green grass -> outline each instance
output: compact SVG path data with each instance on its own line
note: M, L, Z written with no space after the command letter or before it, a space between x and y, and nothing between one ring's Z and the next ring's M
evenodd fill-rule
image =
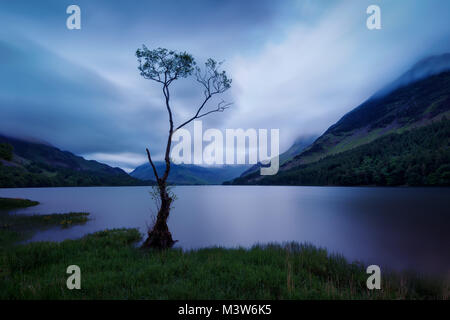
M382 273L382 289L371 291L366 288L367 275L363 264L347 262L342 256L329 254L326 250L306 244L291 243L280 245L274 244L243 249L210 248L190 251L175 249L160 251L139 249L135 244L142 238L137 229L115 229L94 233L79 239L60 242L37 242L17 245L10 242L0 244L0 299L448 299L448 285L438 279L423 278L408 274ZM18 221L29 227L56 224L75 216L71 215L49 215L43 220L33 216ZM81 270L81 290L69 290L66 286L67 277L66 270L69 265L78 265ZM6 233L4 229L0 229L0 234Z
M366 275L364 265L348 263L342 256L329 255L324 249L318 249L310 245L289 244L283 245L256 246L250 249L235 249L213 248L184 252L179 249L160 251L144 251L132 245L141 238L137 229L117 229L94 233L78 240L67 240L60 243L47 242L33 243L13 247L3 256L1 264L3 272L0 278L0 299L429 299L441 299L446 297L444 285L437 281L390 274L383 274L382 290L369 291L366 287ZM81 290L70 290L66 289L67 267L74 264L81 268Z
M36 231L57 225L63 228L69 227L76 224L82 224L88 221L88 213L78 212L74 212L62 214L30 215L20 214L11 214L6 211L11 209L29 207L39 204L39 202L23 199L0 198L0 209L4 210L0 212L0 249L8 247L17 242L22 241L32 236Z
M0 213L0 249L20 241L25 240L30 237L37 231L53 226L58 225L62 228L70 227L71 225L82 224L88 221L88 217L89 213L77 212L70 212L72 213L59 214L35 215L11 215L7 213Z
M14 198L0 198L0 210L7 210L17 208L22 208L34 206L39 204L39 202L26 199Z

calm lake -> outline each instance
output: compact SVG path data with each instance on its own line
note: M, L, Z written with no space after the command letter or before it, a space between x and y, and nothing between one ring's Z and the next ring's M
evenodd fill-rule
M426 273L448 274L450 270L450 188L371 188L244 186L180 186L173 189L177 196L169 222L174 239L180 240L176 245L185 249L215 246L234 247L249 247L257 243L282 242L288 241L307 242L326 248L331 252L341 253L351 261L357 260L391 269L410 269ZM17 210L16 213L31 214L61 213L73 211L91 212L91 220L83 226L62 229L57 227L36 233L31 241L51 240L56 241L80 237L88 233L108 228L135 227L140 229L143 234L146 230L146 224L151 224L151 215L155 213L154 206L149 194L150 187L80 187L74 188L46 188L0 189L0 197L20 197L40 201L40 206Z

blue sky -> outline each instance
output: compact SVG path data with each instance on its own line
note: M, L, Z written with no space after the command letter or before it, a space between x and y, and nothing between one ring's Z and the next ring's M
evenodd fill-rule
M281 152L300 135L321 133L342 116L398 76L421 58L450 51L450 0L377 0L339 1L335 0L235 1L192 0L188 1L115 1L83 0L27 1L0 1L0 133L45 140L60 148L129 170L145 161L145 147L149 147L156 157L161 157L167 132L167 116L162 104L160 87L140 77L134 52L144 43L149 47L162 47L191 52L200 63L210 57L225 61L224 67L233 79L233 85L226 98L235 104L226 113L216 114L204 120L204 128L280 128ZM182 80L172 88L175 121L179 123L192 112L202 96L201 89L192 81ZM382 29L369 31L366 27L366 8L373 3L381 7ZM81 7L82 30L66 29L66 9L71 3Z

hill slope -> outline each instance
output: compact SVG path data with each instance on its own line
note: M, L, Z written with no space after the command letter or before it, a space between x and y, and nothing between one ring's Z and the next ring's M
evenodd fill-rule
M410 70L384 89L376 93L368 100L341 118L337 123L332 126L310 146L280 167L279 173L297 168L304 165L313 163L330 156L342 153L372 142L381 137L394 133L401 133L411 129L429 125L434 122L438 121L444 117L450 118L450 74L447 70L450 66L450 54L424 59ZM267 181L277 180L275 178L264 178L260 176L249 176L239 180L243 184L245 179L252 180L244 183L256 183L263 178Z
M370 142L383 135L429 124L434 120L440 119L444 115L450 115L450 72L444 72L398 89L381 98L372 98L347 114L331 127L309 148L299 155L289 164L288 168L301 164L314 162L328 155L339 153Z
M31 142L10 137L0 136L0 187L40 187L63 186L102 186L109 185L113 186L122 185L144 185L146 183L131 177L120 168L113 168L107 165L91 160L86 160L67 151L63 151L52 146L40 143Z
M402 133L393 133L379 138L372 142L338 154L332 155L313 163L301 165L273 176L266 176L262 179L258 179L258 173L233 180L233 184L288 185L322 185L345 186L367 185L388 186L398 186L402 185L417 186L450 186L450 120L445 118L430 125L415 129L408 130Z

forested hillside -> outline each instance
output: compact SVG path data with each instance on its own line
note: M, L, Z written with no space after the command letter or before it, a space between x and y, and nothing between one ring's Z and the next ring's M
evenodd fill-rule
M36 143L4 136L0 136L0 187L49 187L72 186L108 186L131 185L146 185L150 183L136 179L130 176L120 168L113 168L105 164L90 160L86 160L69 152L60 150L52 146L40 143Z
M450 186L450 120L445 118L430 125L400 133L393 133L379 138L372 142L338 154L329 156L317 162L300 166L290 170L280 172L276 175L258 179L258 173L245 177L237 178L231 183L236 184L291 185L334 185L351 186L362 185L395 186L407 185L412 186Z

